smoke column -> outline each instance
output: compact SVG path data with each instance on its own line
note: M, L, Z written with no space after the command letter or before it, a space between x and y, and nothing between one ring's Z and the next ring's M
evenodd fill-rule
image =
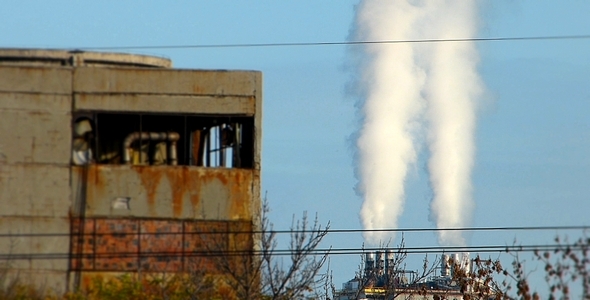
M364 50L367 58L361 66L361 83L366 94L364 106L362 110L364 121L357 144L359 153L360 175L359 189L365 198L361 210L361 218L365 229L392 228L397 227L397 220L403 209L404 185L409 166L416 161L416 150L413 135L424 102L421 93L424 83L424 72L414 63L416 54L411 44L399 44L395 45L367 45ZM403 1L363 1L357 9L357 32L359 40L409 39L415 37L414 24L419 16L419 9ZM391 234L380 232L367 232L365 238L371 245L387 241Z
M475 109L474 100L481 89L476 71L477 55L473 43L461 43L399 44L368 44L363 47L363 58L359 63L360 78L358 82L363 94L364 101L361 111L363 122L357 142L359 165L358 174L359 180L358 189L364 199L360 214L364 229L396 228L404 203L404 186L408 171L412 165L416 163L418 138L422 129L426 129L426 139L431 156L428 166L434 196L431 206L431 218L439 228L464 226L468 220L472 205L470 179L474 150L473 140L475 119ZM406 40L451 38L466 38L474 36L476 7L474 1L456 0L436 1L380 0L364 0L357 6L354 33L354 40ZM465 241L459 232L442 232L439 237L440 243L446 245L463 245ZM378 232L366 232L365 239L369 244L378 245L394 237L392 233Z
M430 45L431 53L427 62L430 69L425 93L428 103L427 119L429 123L427 141L431 156L428 165L430 181L434 196L431 206L431 217L438 228L463 227L469 225L473 204L471 193L471 172L473 165L475 148L474 143L476 100L481 94L482 87L476 68L478 57L474 43L438 43ZM454 0L456 1L435 1L445 3L433 8L432 15L436 17L432 22L433 34L440 39L456 37L469 38L476 35L476 1ZM465 246L465 241L460 231L441 231L439 235L439 244Z

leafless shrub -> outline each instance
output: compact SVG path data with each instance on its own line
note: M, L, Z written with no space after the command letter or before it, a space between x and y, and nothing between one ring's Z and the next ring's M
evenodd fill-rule
M277 252L277 246L276 233L273 229L273 225L268 218L269 208L268 203L265 199L262 209L260 227L253 244L246 244L248 239L234 238L232 243L225 243L219 239L208 246L208 252L220 274L219 278L232 288L237 299L302 299L307 293L313 293L319 282L327 279L320 272L328 256L328 252L316 257L315 251L328 232L329 222L324 228L320 225L317 216L311 225L305 212L300 220L293 219L291 230L288 259Z
M550 299L570 299L572 296L572 284L578 283L582 291L582 295L583 299L590 299L590 259L589 255L590 245L590 239L585 234L571 245L566 238L562 241L560 237L556 237L555 241L557 245L553 251L535 251L535 258L544 263L545 279L549 285Z
M537 300L542 298L540 293L532 288L530 278L532 271L526 270L527 262L520 257L519 252L511 253L512 257L511 269L507 269L502 266L499 259L481 259L478 255L472 262L473 267L470 272L465 272L459 269L455 269L454 278L460 285L463 299L504 299ZM590 238L584 236L572 243L559 237L555 239L555 247L543 250L535 250L533 258L543 264L543 270L548 287L547 299L579 299L590 299ZM572 296L575 289L580 289L581 295Z

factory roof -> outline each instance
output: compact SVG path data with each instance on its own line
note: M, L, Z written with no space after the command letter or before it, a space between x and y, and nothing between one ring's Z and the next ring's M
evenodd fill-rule
M122 53L90 52L78 50L35 49L27 49L5 48L0 50L0 65L39 66L47 65L56 66L105 66L163 68L172 68L172 62L170 59L152 56Z

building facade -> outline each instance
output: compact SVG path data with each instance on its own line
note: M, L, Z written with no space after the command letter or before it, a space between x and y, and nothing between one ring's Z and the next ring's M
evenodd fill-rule
M254 244L251 231L257 227L260 210L260 189L262 98L262 74L255 71L193 70L172 69L170 60L150 56L72 51L5 49L0 51L0 256L10 274L57 291L80 287L97 275L120 274L124 272L184 272L196 263L201 268L215 269L205 255L199 255L214 249L251 250Z

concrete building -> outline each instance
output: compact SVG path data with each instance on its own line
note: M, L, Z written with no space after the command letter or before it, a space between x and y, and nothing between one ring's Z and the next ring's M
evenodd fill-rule
M260 209L260 183L262 96L262 77L260 72L249 71L193 70L172 69L169 59L137 55L50 50L2 49L0 53L0 259L9 265L8 273L58 291L82 285L97 274L119 274L123 272L184 272L197 258L203 268L213 268L207 259L194 254L210 249L212 244L226 248L250 250L253 246L252 229L256 227Z

